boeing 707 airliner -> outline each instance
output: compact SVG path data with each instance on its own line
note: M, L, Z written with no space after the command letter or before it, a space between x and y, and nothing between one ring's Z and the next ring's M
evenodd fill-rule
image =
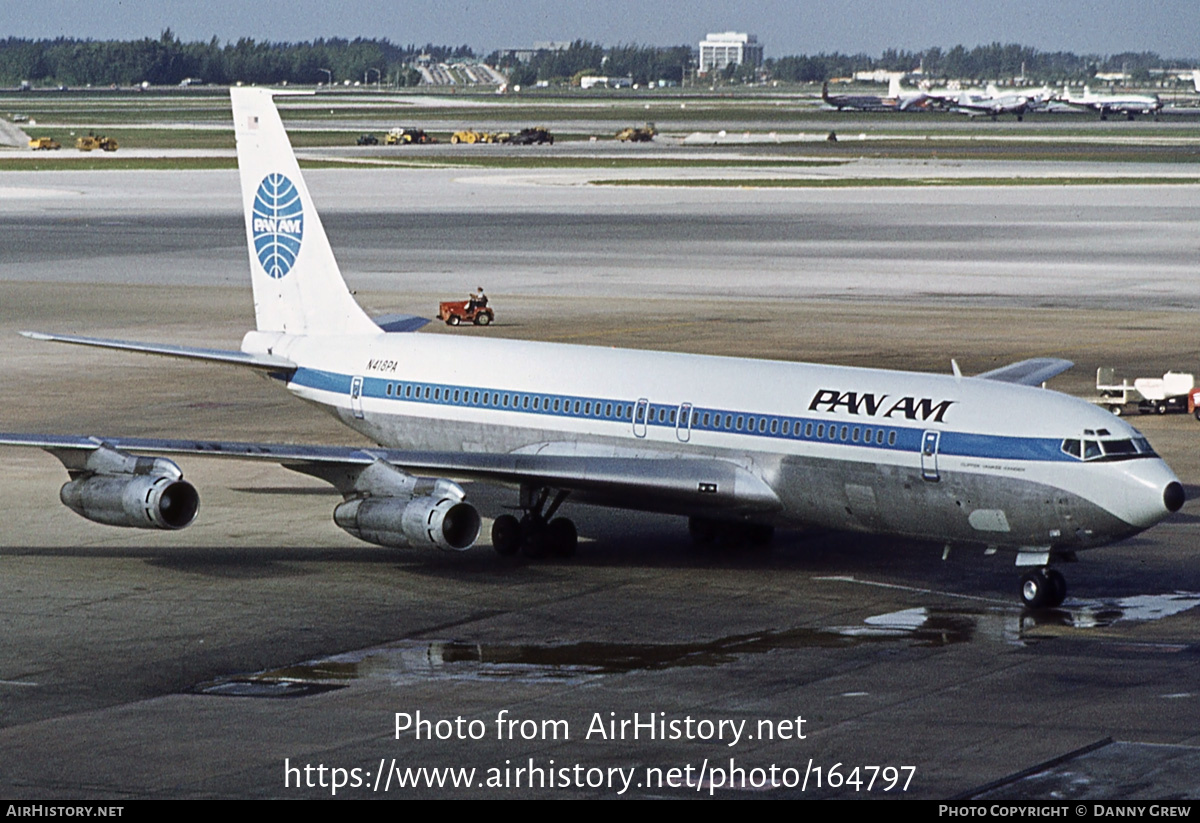
M376 323L360 308L345 285L269 89L231 90L256 322L237 352L27 331L32 338L218 362L260 371L294 395L325 408L379 448L24 434L0 434L0 444L40 447L59 457L71 476L59 495L67 506L89 520L116 526L179 530L194 520L199 496L171 457L197 455L273 461L332 483L345 497L332 513L335 524L360 539L384 546L464 550L476 543L483 521L457 481L485 481L516 489L520 517L504 513L494 520L491 541L499 553L571 555L578 540L572 520L557 514L565 500L686 516L695 540L769 541L775 527L811 527L899 536L1012 551L1022 567L1021 599L1030 607L1056 606L1066 597L1065 579L1052 564L1143 531L1184 505L1184 488L1143 436L1127 423L1092 404L1040 387L1072 364L1050 358L1030 360L974 376L944 375L556 344L421 334L417 317Z

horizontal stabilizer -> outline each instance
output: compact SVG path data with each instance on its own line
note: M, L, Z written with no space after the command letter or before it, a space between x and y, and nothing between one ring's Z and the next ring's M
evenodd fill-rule
M31 339L129 351L172 357L223 363L267 370L295 370L298 365L285 358L265 353L252 354L234 350L225 350L180 346L168 344L118 340L28 331L21 331L20 334Z
M381 328L384 332L395 333L416 331L431 322L428 318L413 315L401 314L389 314L372 318L373 322Z
M1073 367L1074 363L1065 359L1051 358L1032 358L976 375L979 378L1022 385L1037 386Z

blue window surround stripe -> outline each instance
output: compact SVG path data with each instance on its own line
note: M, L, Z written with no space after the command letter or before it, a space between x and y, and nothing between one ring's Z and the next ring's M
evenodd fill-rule
M479 408L550 417L596 420L632 424L636 401L569 395L508 391L502 389L363 377L362 396L366 398L444 406ZM692 432L703 431L800 442L835 443L846 447L894 452L913 452L922 449L923 428L882 425L872 422L852 422L834 418L763 415L745 411L693 407ZM1078 463L1078 459L1062 453L1060 439L1016 437L941 431L938 451L940 455L989 459L1007 459ZM349 395L352 376L317 369L299 368L292 377L292 383L316 390ZM678 428L671 418L679 407L673 404L648 403L646 427L670 430ZM713 423L730 415L735 425L739 417L743 419L743 428L724 428ZM506 406L498 402L482 403L485 392L487 396L509 397L512 401ZM871 443L851 440L856 429L860 435L870 429ZM414 397L402 397L394 387L414 386ZM881 430L886 433L883 444L875 442L876 433ZM713 417L708 427L700 424L706 413ZM533 397L550 402L550 407L543 401L535 411ZM597 412L585 414L583 408L589 402ZM816 437L817 425L824 425L824 437ZM758 431L758 420L766 420L766 431ZM607 416L600 412L610 404L614 412ZM804 436L806 424L812 424L812 434ZM560 401L560 411L553 411L554 400ZM452 399L455 389L461 393L457 402ZM471 400L477 391L481 397L479 403ZM785 420L789 425L789 434L783 434ZM843 428L847 430L846 440L840 435ZM581 406L578 413L573 410L576 402ZM396 393L388 394L389 383ZM664 421L658 422L660 410ZM529 407L522 405L528 397Z

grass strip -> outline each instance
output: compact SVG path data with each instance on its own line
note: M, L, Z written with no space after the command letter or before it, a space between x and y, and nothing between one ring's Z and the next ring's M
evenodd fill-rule
M149 158L128 158L99 156L74 159L39 158L34 160L0 158L0 171L91 171L114 170L214 170L237 169L237 163L235 157ZM365 164L338 160L300 160L300 167L310 169L352 168L363 169Z
M1131 177L973 177L951 178L861 178L805 179L770 178L761 179L741 178L651 179L617 179L588 181L592 185L623 186L721 188L838 188L861 187L923 187L946 186L1065 186L1090 185L1200 185L1200 177Z

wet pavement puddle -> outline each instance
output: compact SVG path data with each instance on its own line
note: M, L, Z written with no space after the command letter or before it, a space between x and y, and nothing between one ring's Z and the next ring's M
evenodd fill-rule
M690 643L611 643L597 642L530 644L481 643L464 640L405 640L254 673L231 676L197 686L195 692L216 696L289 698L304 696L340 688L362 679L380 679L398 684L439 679L467 680L574 681L640 671L657 671L687 667L713 667L769 652L803 649L844 649L868 643L902 643L916 647L935 647L974 642L1021 646L1053 638L1038 634L1048 629L1072 631L1085 638L1088 631L1120 623L1159 620L1200 606L1200 593L1178 592L1164 595L1142 595L1106 601L1071 601L1057 609L1023 610L1006 607L917 607L868 616L858 624L759 632Z

